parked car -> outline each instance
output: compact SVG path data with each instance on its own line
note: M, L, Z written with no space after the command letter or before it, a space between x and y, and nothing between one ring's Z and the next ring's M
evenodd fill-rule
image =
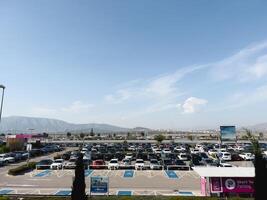
M91 168L94 169L101 169L105 168L105 161L103 160L94 160L92 163Z
M239 154L235 153L234 152L231 156L232 161L243 161L244 160Z
M178 156L179 160L187 161L189 158L188 159L188 154L186 153L180 153Z
M50 167L53 162L53 160L49 159L44 159L46 160L42 160L36 164L36 169L50 169Z
M150 162L150 169L153 170L158 170L162 168L162 167L160 163L157 159L151 159Z
M73 159L70 159L64 163L63 168L66 169L75 169L76 165L76 160L78 159L75 158L71 158Z
M11 156L8 154L0 154L0 160L4 160L4 162L9 163L14 163L15 162L15 158Z
M219 164L219 167L232 167L234 166L230 164L225 162L224 160L221 160Z
M109 163L108 164L108 169L119 169L119 166L118 159L111 159Z
M162 151L162 153L166 154L170 154L171 152L171 150L167 148L164 148Z
M135 163L135 169L137 170L142 169L140 170L144 169L144 160L142 159L137 159Z
M231 154L228 152L220 152L222 153L218 153L218 157L222 160L229 161L231 161L232 157L231 159Z
M51 164L50 168L53 169L62 169L63 167L64 160L62 159L58 159L54 160L55 161Z
M255 159L255 156L251 153L243 153L239 154L240 157L247 161L251 161Z

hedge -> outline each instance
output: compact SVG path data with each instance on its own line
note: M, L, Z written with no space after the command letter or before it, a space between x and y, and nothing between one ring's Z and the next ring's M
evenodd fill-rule
M22 174L30 170L32 170L36 168L36 162L30 162L27 164L25 164L15 168L9 170L8 173L9 175L13 175L13 176L17 175Z

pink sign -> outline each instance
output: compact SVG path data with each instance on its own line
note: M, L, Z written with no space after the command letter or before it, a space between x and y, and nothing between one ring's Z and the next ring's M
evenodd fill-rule
M25 138L23 139L28 138L32 138L32 135L30 134L18 134L17 133L16 138Z
M227 193L231 192L236 193L253 193L254 191L254 178L250 178L242 177L243 178L239 177L241 178L222 178L222 182L223 192Z
M217 177L213 177L209 180L211 181L210 185L211 183L211 192L214 193L222 192L221 178Z
M201 194L204 196L206 196L206 178L205 177L201 177Z

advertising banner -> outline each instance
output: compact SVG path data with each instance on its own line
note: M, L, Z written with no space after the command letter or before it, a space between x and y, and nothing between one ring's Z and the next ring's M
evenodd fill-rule
M96 177L91 177L90 192L91 193L108 193L109 180L108 177L94 176Z
M220 126L221 141L236 141L236 127L234 126Z
M217 193L222 192L222 188L221 179L220 177L213 177L210 179L211 193Z
M243 178L222 178L222 182L223 192L228 193L253 193L254 191L254 178L245 178L241 177Z

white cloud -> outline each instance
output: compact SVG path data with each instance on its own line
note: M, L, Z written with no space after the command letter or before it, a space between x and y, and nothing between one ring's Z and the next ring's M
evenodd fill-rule
M184 114L185 113L194 113L198 111L202 106L207 104L208 102L207 100L194 97L188 97L190 98L186 99L182 106Z
M161 75L153 78L147 81L138 80L128 82L131 84L121 84L126 87L121 88L114 92L114 94L109 94L105 96L106 102L115 104L122 103L134 99L145 99L143 98L151 99L155 99L158 101L169 99L173 99L176 97L185 94L178 89L177 84L183 77L187 75L208 66L202 65L194 66L182 68L173 73Z
M267 41L262 43L258 44L245 48L241 50L235 54L218 62L213 63L209 64L210 68L209 74L216 80L222 81L231 79L241 81L241 82L255 80L259 79L267 75Z

